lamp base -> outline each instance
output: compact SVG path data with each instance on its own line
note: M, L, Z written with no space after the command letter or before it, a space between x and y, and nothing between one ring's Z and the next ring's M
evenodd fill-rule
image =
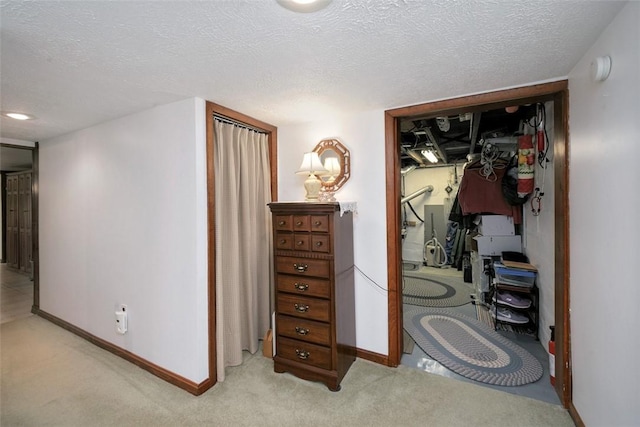
M308 178L305 180L304 185L306 192L305 201L312 202L318 202L319 195L321 187L321 182L314 174L310 174Z

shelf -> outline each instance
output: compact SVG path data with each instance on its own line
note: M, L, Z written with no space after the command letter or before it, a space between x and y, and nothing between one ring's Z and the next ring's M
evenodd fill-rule
M493 283L496 288L496 289L516 292L523 293L532 294L537 293L537 288L535 285L531 287L525 287L509 285L498 283Z
M495 329L497 329L498 323L508 325L514 328L514 331L521 332L517 329L529 327L532 328L534 337L539 340L538 332L539 326L539 291L535 283L530 286L518 286L510 284L499 283L495 278L492 278L490 291L496 296L496 301L492 301L494 305L491 309L494 310L493 314ZM498 291L504 291L516 294L520 294L529 296L531 300L531 305L527 308L521 308L515 307L505 304L499 304L496 295ZM507 309L513 312L525 315L530 320L526 323L516 323L498 319L497 311L498 307Z

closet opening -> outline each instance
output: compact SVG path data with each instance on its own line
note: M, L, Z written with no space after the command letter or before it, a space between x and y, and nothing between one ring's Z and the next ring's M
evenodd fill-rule
M271 200L277 200L277 128L273 126L217 104L206 102L206 138L208 237L208 318L209 378L206 384L201 385L201 393L223 379L218 373L224 368L220 363L224 345L230 345L228 340L223 344L216 331L220 314L216 308L224 301L216 289L217 278L225 272L216 266L217 259L222 255L224 246L233 242L216 241L220 232L221 218L219 208L228 203L238 211L238 220L245 209L235 201L227 200L240 193L233 191L228 191L221 185L219 174L224 166L230 174L244 174L252 171L253 167L245 163L245 159L260 157L265 176L270 177L270 185L260 191L264 194L268 194ZM243 147L247 147L251 145L251 141L258 141L253 134L259 134L259 145L263 148L266 139L266 149L257 154L249 147L249 152L244 152L245 148L235 150L235 160L221 158L222 150L216 153L216 144L222 140L231 141L235 139L236 130L243 135ZM264 168L268 158L268 168ZM264 202L264 210L269 209ZM243 225L233 223L234 227ZM248 131L252 136L245 135ZM238 180L233 177L230 181ZM222 323L227 321L226 316Z
M539 167L537 172L548 171L549 175L536 179L534 185L541 185L543 178L548 189L546 196L533 191L530 200L519 207L521 217L515 223L512 241L521 241L518 247L501 248L506 252L529 254L532 262L540 267L540 285L545 288L537 295L524 295L524 300L532 299L541 306L535 322L525 322L530 335L544 337L540 343L546 350L549 332L541 329L554 325L556 353L555 390L562 404L568 406L571 394L568 309L568 208L566 151L567 137L567 81L552 83L436 102L386 111L388 269L389 275L389 365L396 366L401 363L405 341L411 336L405 333L405 308L421 301L414 282L419 281L421 273L447 290L450 280L468 284L457 293L469 292L477 304L478 318L482 306L491 307L493 299L508 298L512 302L520 296L519 289L484 294L475 289L470 254L480 254L476 245L473 252L469 250L470 237L466 227L463 234L452 232L448 219L466 167L482 167L486 173L502 172L510 160L518 161L518 135L535 134L545 112L548 136L541 138L551 142L541 164L548 163L548 168ZM550 222L552 230L540 230L539 210L541 201L546 201L544 221ZM489 321L504 320L502 311L487 311ZM552 256L544 252L544 243L556 250ZM495 217L487 216L484 234ZM493 324L509 324L513 319L508 319ZM413 287L413 291L405 292L405 286ZM481 264L475 259L476 268Z
M35 313L39 308L38 240L38 146L36 142L33 147L13 144L0 143L0 173L2 193L1 198L1 225L2 257L3 269L9 269L16 277L15 283L21 283L20 289L11 289L10 291L20 293L21 298L25 295L29 297L29 308L24 304L20 304L20 312L13 314L21 316L29 312ZM11 314L3 309L3 316ZM18 277L25 277L19 281Z

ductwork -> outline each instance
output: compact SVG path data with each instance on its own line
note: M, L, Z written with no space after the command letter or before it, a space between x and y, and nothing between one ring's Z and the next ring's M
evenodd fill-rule
M426 192L431 192L435 189L432 185L428 185L407 196L401 199L401 205L425 193Z

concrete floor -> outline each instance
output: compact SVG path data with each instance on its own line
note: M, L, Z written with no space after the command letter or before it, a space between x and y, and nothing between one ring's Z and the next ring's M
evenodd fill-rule
M517 395L525 396L549 403L560 405L561 403L555 389L550 385L548 355L541 343L531 336L503 331L497 331L503 336L513 341L537 358L543 367L544 372L542 378L533 383L514 387L495 386L474 381L461 376L451 371L436 361L415 345L411 354L403 354L401 361L402 365L443 376L479 385ZM458 278L462 283L463 273L454 268L437 268L420 266L417 271L421 274L426 274L435 278L440 277ZM462 306L449 308L452 310L476 319L476 307L470 303ZM405 310L416 306L405 304Z

